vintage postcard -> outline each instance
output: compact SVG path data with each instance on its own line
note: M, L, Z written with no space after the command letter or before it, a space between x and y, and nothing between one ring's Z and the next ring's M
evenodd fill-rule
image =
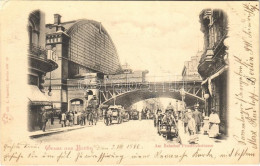
M259 3L255 1L128 1L2 1L1 6L0 48L1 104L0 120L1 128L1 165L138 165L211 164L259 164Z

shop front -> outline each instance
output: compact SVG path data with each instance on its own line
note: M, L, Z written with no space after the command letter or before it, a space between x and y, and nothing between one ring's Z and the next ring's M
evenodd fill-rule
M33 85L29 85L29 91L28 98L29 102L28 107L28 127L29 131L32 131L41 129L42 125L42 121L41 116L42 118L42 112L45 110L49 110L47 109L52 108L52 104L46 97L39 89L37 86Z

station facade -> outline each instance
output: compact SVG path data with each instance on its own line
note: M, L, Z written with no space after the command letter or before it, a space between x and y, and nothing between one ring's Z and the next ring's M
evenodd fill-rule
M44 85L46 89L51 89L53 95L48 98L52 101L55 108L64 112L69 111L82 111L88 104L88 102L91 98L96 97L98 103L98 94L99 92L96 86L97 80L104 80L104 75L115 74L122 71L116 48L110 36L101 23L93 20L87 20L85 19L65 22L61 22L61 15L54 14L54 24L46 24L46 47L48 50L48 55L57 63L59 67L48 75L47 74L45 85Z

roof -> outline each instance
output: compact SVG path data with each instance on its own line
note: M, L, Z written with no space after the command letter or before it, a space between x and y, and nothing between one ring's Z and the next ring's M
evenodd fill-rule
M93 20L84 19L80 19L78 20L67 22L61 23L62 27L63 25L66 30L65 32L68 34L70 34L73 29L78 27L79 26L84 24L89 23L93 25L97 28L99 28L97 29L101 28L101 31L107 35L109 36L106 30L101 23L102 22L98 22Z
M101 28L101 31L110 37L106 30L101 23L102 22L94 21L96 20L81 19L77 19L79 20L74 20L60 23L60 25L64 27L65 29L65 33L70 34L72 30L78 26L88 23L92 24L93 25L97 28ZM46 24L46 27L53 27L58 25L50 24ZM111 41L111 38L110 39Z

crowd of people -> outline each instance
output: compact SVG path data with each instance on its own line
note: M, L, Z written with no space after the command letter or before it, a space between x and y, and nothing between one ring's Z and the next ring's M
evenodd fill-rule
M59 119L59 123L60 123L62 127L65 127L70 126L68 127L75 125L85 125L86 123L87 114L84 112L81 113L81 112L78 113L77 111L73 112L74 111L70 111L66 113L64 112L63 112L58 115Z
M92 122L92 126L94 122L96 124L95 120L98 118L97 111L89 110L79 112L75 111L60 112L55 114L54 115L54 111L48 111L43 108L45 107L42 107L39 119L40 119L40 129L44 132L45 132L47 123L50 119L51 125L55 125L54 124L55 115L58 119L60 125L61 123L61 127L70 127L74 125L86 125L86 121L88 120L91 125Z
M220 120L218 115L215 110L216 109L211 109L211 113L209 117L210 118L204 118L203 114L199 111L199 109L195 107L195 109L194 110L188 109L183 113L182 119L184 127L184 133L186 133L188 132L190 136L190 138L189 142L192 143L196 143L198 140L198 135L196 134L201 134L202 128L203 127L204 134L209 134L207 135L211 138L214 138L218 136L219 134L219 128ZM204 124L204 119L208 119L208 123L206 124Z
M189 136L189 143L197 143L199 138L197 134L207 134L211 138L215 138L219 136L219 127L220 121L219 117L214 108L211 109L211 113L209 117L205 116L204 117L201 111L200 111L198 107L194 107L194 109L185 109L181 114L183 115L180 115L178 111L174 111L173 106L169 103L164 114L161 109L158 109L155 116L154 127L158 124L167 122L168 123L175 123L177 127L178 126L177 124L178 120L181 120L184 130L184 134L188 134ZM206 119L207 123L204 123Z

